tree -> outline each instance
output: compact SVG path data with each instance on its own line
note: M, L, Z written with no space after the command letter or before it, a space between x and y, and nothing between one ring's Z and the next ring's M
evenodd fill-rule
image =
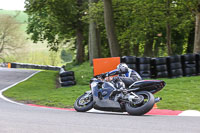
M112 4L112 0L104 0L104 19L106 30L107 35L109 43L110 51L112 57L120 56L120 49L117 38L115 31L114 20L113 11Z
M170 6L172 1L171 0L167 0L166 3L166 19L167 17L166 24L166 36L167 40L166 38L167 42L166 40L167 44L168 54L169 56L172 55L171 39L171 26L169 18L170 18L171 12Z
M191 15L192 17L192 15L195 16L195 31L194 46L193 53L195 53L200 52L200 0L194 0L190 1L180 0L181 3L184 4L185 7L190 11ZM190 29L193 30L193 29L194 28Z
M86 42L84 42L85 38L83 32L84 31L88 31L84 29L88 26L85 26L82 22L81 20L83 7L86 6L82 0L75 0L77 1L71 0L36 0L38 1L32 0L26 0L25 2L26 14L27 12L29 18L28 20L28 24L27 33L31 35L31 39L35 42L40 41L47 41L49 46L51 50L57 51L59 47L59 45L65 44L70 38L76 37L76 62L81 64L84 60L84 46Z
M197 6L196 9L196 17L195 30L195 34L194 47L194 51L193 52L195 53L200 52L200 0L198 0Z
M89 16L90 14L89 21L89 56L90 64L93 64L93 59L95 58L99 58L100 56L100 32L98 28L97 29L97 25L94 18L92 16L92 8L93 4L98 2L98 0L89 0Z
M14 17L6 15L0 15L0 22L1 20L0 27L0 58L5 61L5 57L16 53L18 49L19 49L23 48L24 44L24 40L25 40L23 35L20 31L20 26L19 22L16 21L15 16Z

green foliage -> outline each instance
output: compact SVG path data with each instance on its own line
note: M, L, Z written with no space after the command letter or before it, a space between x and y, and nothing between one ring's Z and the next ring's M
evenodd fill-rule
M172 29L171 38L173 54L183 54L187 52L191 44L190 37L191 39L190 33L194 26L194 21L195 17L194 13L198 9L197 4L198 0L188 1L182 0L147 0L143 1L139 0L113 0L114 18L117 35L120 45L121 51L121 55L132 55L143 56L146 48L146 45L150 43L151 49L151 56L162 56L167 55L166 38L166 25L168 21ZM88 1L84 1L81 7L77 6L77 1L69 0L44 0L46 1L38 0L39 1L31 0L26 0L26 11L29 16L27 33L31 34L31 38L34 42L47 40L51 49L57 50L60 44L65 44L70 38L75 37L76 28L79 24L78 21L83 21L86 23L81 25L84 32L84 44L87 45L88 40L88 23L91 19L95 21L101 33L101 49L102 57L106 57L110 56L106 32L105 31L103 9L103 1L100 0L96 3L88 5ZM167 1L170 2L169 8L167 5ZM88 6L90 6L90 12L88 7ZM87 54L88 50L84 53ZM88 46L84 47L88 49Z
M89 85L89 82L90 80L93 76L93 67L90 66L89 62L84 62L83 64L79 65L73 64L75 63L70 63L66 64L66 70L74 71L75 73L75 78L76 80L78 85Z
M61 53L61 59L65 62L71 62L72 60L72 56L71 52L65 51L67 50L62 50Z
M167 54L167 48L165 44L166 42L166 22L169 21L172 28L172 48L174 54L181 54L186 51L185 46L188 43L189 33L192 27L191 25L194 23L194 17L190 11L185 5L188 4L186 1L171 1L170 7L168 9L166 5L167 0L145 0L147 1L136 0L132 1L128 0L113 0L114 15L117 34L121 49L122 55L138 55L142 56L144 52L144 46L148 40L152 40L153 49L152 56L163 56ZM94 19L98 25L101 31L101 38L103 42L102 46L102 50L106 55L110 55L105 51L108 47L106 40L105 42L106 37L104 24L103 13L103 3L104 2L100 1L96 4L92 4L91 12L85 16L85 20ZM190 2L189 7L194 7L194 2ZM170 14L166 14L169 10ZM88 10L84 11L88 13ZM142 49L138 49L139 46Z
M40 0L36 0L38 1L32 0L26 0L26 7L25 5L26 10L25 12L27 13L29 17L28 22L27 33L31 35L31 39L35 42L42 41L48 41L48 44L51 50L58 50L59 45L61 44L65 44L70 38L75 37L76 28L78 24L77 21L79 20L78 15L79 9L75 0L45 0L46 1Z

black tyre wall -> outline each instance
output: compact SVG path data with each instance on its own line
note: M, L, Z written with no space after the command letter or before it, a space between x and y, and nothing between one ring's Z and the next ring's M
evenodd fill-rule
M156 78L161 78L168 77L168 71L164 71L162 72L157 72L157 74Z
M60 73L60 77L70 76L74 76L74 72L72 71L66 71L62 73Z
M137 68L136 69L136 64L127 64L127 66L131 69L136 70Z
M137 58L137 63L142 64L150 64L151 58L149 57L139 57L141 58Z
M60 77L60 83L62 87L66 87L76 85L75 76L74 75L74 71L65 71L64 69L60 69L60 75L59 73Z
M74 81L64 81L66 82L61 82L61 86L64 87L75 85L76 85L76 82Z
M63 77L59 78L61 79L61 82L70 81L74 81L75 79L75 77L73 76L65 76L67 77Z
M200 75L200 54L196 54L196 69L197 75Z
M196 72L197 67L196 58L197 57L196 54L190 53L192 54L186 54L181 56L183 73L184 76L191 76L196 75L197 71Z
M175 62L177 63L171 63L170 66L171 71L172 70L177 69L181 69L182 67L181 63L179 62Z
M177 55L173 56L171 56L167 57L167 68L169 75L170 78L182 77L183 75L183 73L181 61L181 56Z
M156 67L156 71L159 72L167 71L167 65L157 65Z
M150 69L150 64L140 64L139 67L140 67L139 70L142 71L149 71Z
M141 57L136 59L137 63L136 68L137 66L137 70L138 70L141 77L144 78L151 78L151 66L150 61L151 63L151 58L149 57Z
M161 65L166 64L166 58L164 57L157 57L159 58L155 58L154 61L156 65Z
M196 68L185 68L185 76L192 76L196 75Z
M136 64L136 57L134 56L123 56L121 59L122 64L123 63L130 64Z
M168 74L166 62L166 58L164 57L159 57L157 58L152 58L151 63L151 70L152 78L163 78L168 77Z
M183 73L182 69L175 69L171 70L171 78L182 77Z
M136 66L136 57L134 56L125 56L121 57L121 63L126 63L130 69L132 69L136 71L138 71L137 67Z

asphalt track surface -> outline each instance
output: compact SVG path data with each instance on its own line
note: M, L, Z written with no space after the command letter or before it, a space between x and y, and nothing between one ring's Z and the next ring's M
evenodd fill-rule
M73 111L60 110L34 107L26 105L22 105L13 103L0 99L0 133L134 133L132 132L139 133L200 133L200 117L176 116L165 116L153 115L135 116L131 116L126 114L106 113L80 113ZM24 79L34 73L35 71L28 70L10 69L0 68L0 90Z

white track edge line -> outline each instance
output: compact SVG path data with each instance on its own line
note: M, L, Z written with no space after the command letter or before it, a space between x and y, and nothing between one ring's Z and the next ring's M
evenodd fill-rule
M36 74L40 72L41 71L37 71L35 72L29 76L24 79L9 86L1 90L0 91L0 98L8 102L20 105L24 105L26 104L16 102L11 100L3 95L2 93L10 88L15 86L20 83L25 81L32 77Z

